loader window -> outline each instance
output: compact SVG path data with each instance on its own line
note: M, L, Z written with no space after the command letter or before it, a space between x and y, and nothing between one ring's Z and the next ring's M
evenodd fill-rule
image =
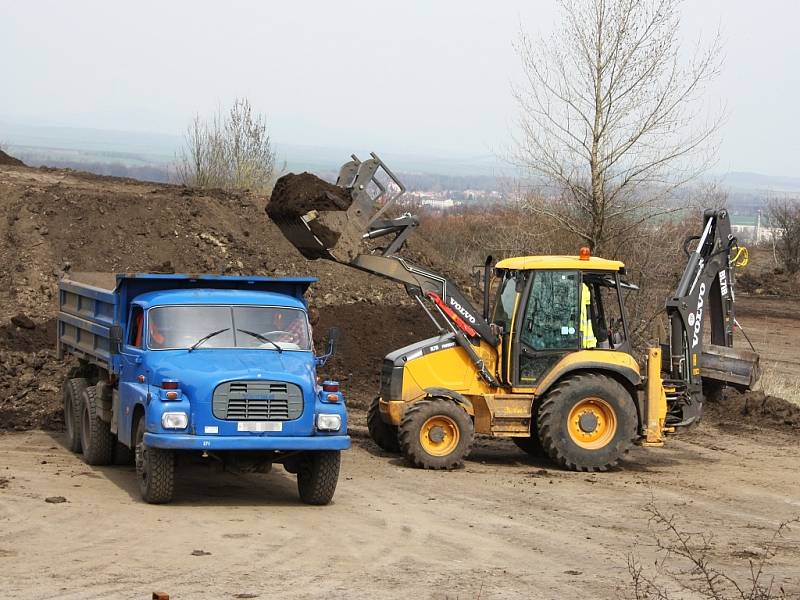
M512 320L519 284L522 280L522 276L515 272L506 272L499 286L492 319L492 323L502 327L505 333L510 333Z
M577 272L569 271L538 271L535 275L528 300L520 333L520 341L534 350L553 350L578 348L579 340L579 276Z

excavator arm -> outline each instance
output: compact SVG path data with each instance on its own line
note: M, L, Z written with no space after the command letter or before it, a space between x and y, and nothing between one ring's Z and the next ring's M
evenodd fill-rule
M697 419L701 413L704 394L727 384L740 389L750 389L760 377L759 357L754 351L733 348L735 328L738 324L735 317L734 267L740 264L746 252L732 235L728 211L711 209L704 212L702 235L687 238L683 246L689 260L674 294L665 304L670 324L670 340L665 349L663 365L665 383L675 389L675 403L680 410L673 411L674 425L685 425ZM705 336L706 320L710 325L710 342ZM689 252L689 245L697 240L696 248Z

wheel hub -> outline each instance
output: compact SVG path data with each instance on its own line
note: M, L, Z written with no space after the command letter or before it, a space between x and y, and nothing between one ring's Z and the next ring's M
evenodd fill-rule
M585 433L593 433L597 429L599 422L598 417L593 413L588 411L581 414L578 420L578 424L580 429Z
M439 426L435 426L429 431L428 436L433 443L438 444L442 442L445 437L445 433L443 429Z
M419 431L419 441L424 451L433 456L447 456L456 450L460 441L460 430L458 424L450 417L446 415L435 415L426 420Z
M567 420L567 429L570 439L579 447L589 450L600 450L612 442L617 432L617 416L615 411L607 401L598 397L586 397L575 404L570 411Z

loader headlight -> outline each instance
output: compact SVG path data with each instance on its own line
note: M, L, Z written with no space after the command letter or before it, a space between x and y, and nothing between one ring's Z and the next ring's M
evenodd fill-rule
M162 414L161 421L162 427L165 429L185 429L188 424L188 415L184 412L166 412Z
M337 414L317 414L317 429L321 431L338 431L341 427L341 416Z

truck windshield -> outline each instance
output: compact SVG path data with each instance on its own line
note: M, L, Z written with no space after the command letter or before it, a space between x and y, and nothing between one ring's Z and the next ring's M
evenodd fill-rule
M289 308L261 306L162 306L148 310L147 329L148 348L156 350L179 349L188 349L207 336L196 348L249 348L279 350L311 350L311 341L307 317L305 311Z

